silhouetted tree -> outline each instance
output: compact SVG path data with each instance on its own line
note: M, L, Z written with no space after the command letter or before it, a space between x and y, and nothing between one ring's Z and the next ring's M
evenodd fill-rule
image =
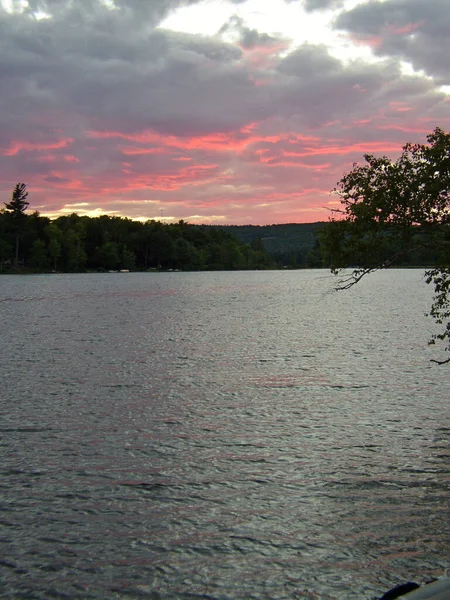
M98 252L100 263L102 267L108 270L114 270L118 268L120 259L117 244L113 242L106 242L100 247Z
M183 221L173 224L166 224L152 220L143 223L126 218L104 215L94 218L72 214L59 217L51 221L48 217L43 217L36 211L30 215L26 215L20 234L20 255L24 268L30 267L34 270L82 271L88 269L167 269L174 268L187 270L266 268L273 264L264 250L257 251L237 240L233 234L220 228L191 225ZM0 211L0 266L2 270L10 269L14 258L13 246L16 228L27 201L20 206L12 205ZM15 210L19 216L14 220Z
M343 209L336 211L342 218L334 219L320 231L321 247L326 264L337 274L344 267L354 267L352 274L339 281L338 289L351 287L368 273L395 264L412 256L426 256L433 267L425 271L426 282L434 285L435 294L430 314L439 325L443 325L443 330L432 338L431 345L437 340L447 341L446 351L450 351L450 134L437 127L427 138L428 144L406 144L400 157L394 162L386 157L377 158L371 155L365 155L365 164L357 165L339 181L335 192L340 196ZM450 358L443 361L435 361L441 364L450 362Z
M41 271L49 269L49 260L48 253L46 248L45 243L42 239L36 239L33 243L31 251L30 260L30 265L35 268Z
M12 200L8 203L4 203L5 207L5 211L10 220L11 228L15 235L15 248L14 265L17 269L19 262L19 248L20 238L24 228L26 220L26 216L25 211L30 204L27 200L28 194L25 183L17 183L12 194Z
M47 248L49 257L52 262L53 270L57 271L58 260L61 256L62 252L62 245L63 235L61 231L55 223L52 223L46 227L45 232L48 239L48 248Z

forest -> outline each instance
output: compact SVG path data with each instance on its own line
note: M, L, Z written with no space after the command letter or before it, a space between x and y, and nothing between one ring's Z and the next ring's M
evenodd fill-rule
M275 263L259 243L243 243L225 229L190 225L182 220L175 224L167 224L152 220L141 222L121 217L104 215L96 217L81 216L73 214L51 220L34 212L28 215L25 211L28 206L26 184L17 184L12 199L0 212L0 268L1 272L64 272L130 270L225 270L274 268Z
M0 212L0 272L76 272L122 270L226 270L292 268L318 268L331 266L339 253L336 248L330 249L330 227L326 223L230 226L193 225L181 220L174 224L151 220L143 222L117 216L104 215L96 217L81 216L73 214L50 220L36 212L30 213L9 210L5 207ZM393 257L392 266L425 266L437 263L439 252L419 243L406 249L400 239L387 231L369 251L362 242L347 249L347 264L369 266L387 256ZM336 236L341 240L347 236L334 223ZM421 240L424 233L417 230L417 239Z

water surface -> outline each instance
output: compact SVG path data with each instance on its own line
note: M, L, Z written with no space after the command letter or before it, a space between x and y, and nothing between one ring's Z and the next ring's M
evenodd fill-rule
M430 364L436 350L426 345L434 326L424 316L432 297L418 270L377 273L348 292L332 293L333 279L324 271L213 273L174 273L7 276L0 277L1 361L0 440L0 594L6 598L78 598L357 599L373 599L397 583L440 576L448 564L450 508L450 370Z

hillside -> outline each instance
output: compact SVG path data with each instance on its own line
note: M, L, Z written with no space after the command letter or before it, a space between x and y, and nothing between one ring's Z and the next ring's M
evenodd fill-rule
M205 226L208 227L220 228L229 232L242 242L256 247L261 244L270 256L274 258L278 264L286 266L301 266L305 265L309 253L309 263L312 259L310 252L314 250L316 246L315 232L326 223L322 222L299 224L295 223L262 226L250 225L239 226L235 225L225 226ZM321 266L317 264L311 264L308 266Z

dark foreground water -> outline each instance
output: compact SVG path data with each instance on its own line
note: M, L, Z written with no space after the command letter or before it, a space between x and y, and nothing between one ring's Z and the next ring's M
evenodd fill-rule
M0 277L1 386L0 417L0 597L5 598L52 598L371 599L404 580L424 581L450 567L450 368L430 365L434 350L426 345L433 325L424 315L432 298L418 271L391 271L374 275L347 293L331 294L332 279L325 271L292 272L125 274Z

